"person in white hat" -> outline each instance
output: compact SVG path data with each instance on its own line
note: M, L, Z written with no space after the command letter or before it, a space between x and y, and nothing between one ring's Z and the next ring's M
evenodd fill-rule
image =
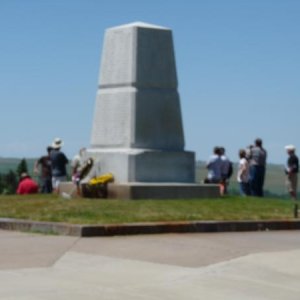
M59 184L62 182L67 180L67 176L66 165L68 164L68 160L64 153L61 150L62 144L63 146L63 141L59 138L55 138L51 146L53 150L50 152L50 156L52 171L52 184L54 192L59 193Z
M286 145L285 148L289 157L288 157L285 169L286 177L286 182L289 193L292 199L295 200L297 199L297 186L299 167L299 163L297 155L295 153L296 149L294 145Z

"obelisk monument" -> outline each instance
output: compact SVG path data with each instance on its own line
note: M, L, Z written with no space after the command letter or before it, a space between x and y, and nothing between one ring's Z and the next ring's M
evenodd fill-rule
M175 183L182 184L195 184L195 159L194 152L184 151L184 136L179 95L177 90L178 86L172 35L172 30L162 27L138 22L107 29L105 34L100 71L99 82L95 107L91 141L91 147L88 151L89 155L94 157L99 173L111 172L114 176L116 185L133 186L139 183L150 186L171 183L172 187Z

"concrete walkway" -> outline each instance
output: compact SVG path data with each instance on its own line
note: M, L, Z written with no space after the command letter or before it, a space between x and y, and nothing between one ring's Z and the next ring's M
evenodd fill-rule
M0 299L10 300L19 299L25 300L108 299L211 299L233 300L250 299L272 299L299 300L300 288L300 231L254 232L245 233L177 234L126 236L94 238L85 238L58 236L46 236L8 231L0 231Z

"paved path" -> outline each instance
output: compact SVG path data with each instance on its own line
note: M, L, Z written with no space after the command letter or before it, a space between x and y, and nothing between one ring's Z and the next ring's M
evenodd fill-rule
M299 300L300 290L300 231L197 234L177 234L126 236L99 238L83 238L56 236L46 236L7 231L0 231L0 300L39 300L82 299L86 300L99 299L145 300L160 299L220 299L225 300L270 299Z

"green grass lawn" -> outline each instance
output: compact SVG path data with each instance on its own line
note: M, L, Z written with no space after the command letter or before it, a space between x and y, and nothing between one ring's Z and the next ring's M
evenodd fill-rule
M0 217L5 218L9 218L28 219L38 221L65 222L75 224L107 224L120 223L166 221L231 220L248 220L293 219L293 203L288 200L284 200L264 198L243 198L230 196L222 199L166 200L114 200L92 199L73 199L67 200L57 196L47 195L31 195L29 196L0 196Z

